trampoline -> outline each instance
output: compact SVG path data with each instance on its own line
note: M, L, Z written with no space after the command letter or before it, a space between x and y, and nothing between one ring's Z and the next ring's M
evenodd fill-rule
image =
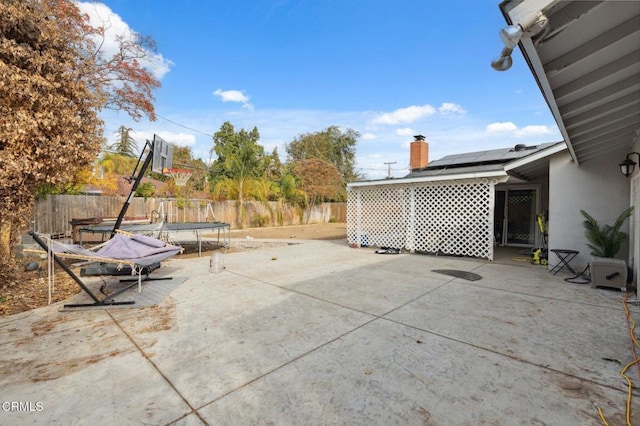
M153 224L143 224L121 225L119 229L129 232L152 236L163 241L169 241L179 243L184 243L190 241L179 237L179 234L184 233L191 232L195 234L198 247L199 256L201 256L202 250L202 233L212 233L217 234L217 244L225 248L230 248L230 224L222 222L202 222L168 223L162 222ZM101 234L103 240L108 239L113 230L113 225L95 225L82 227L78 228L79 238L79 244L82 245L82 237L84 233L97 234Z

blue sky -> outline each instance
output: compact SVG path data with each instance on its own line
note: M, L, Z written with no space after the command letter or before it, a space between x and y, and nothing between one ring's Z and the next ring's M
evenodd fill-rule
M140 146L155 133L180 146L190 146L195 156L207 161L212 144L211 136L228 120L238 129L258 127L266 152L277 147L282 159L286 159L284 144L305 133L320 131L332 125L359 131L356 167L370 179L386 177L386 162L392 162L392 176L401 177L408 173L409 145L415 134L425 135L431 161L455 153L507 147L519 143L532 144L561 141L557 127L519 50L514 51L514 66L506 72L496 72L489 65L503 47L497 32L505 25L496 0L419 1L413 0L243 0L225 1L193 0L107 0L101 3L80 3L82 9L94 18L109 21L109 35L137 33L153 37L158 47L149 65L163 85L156 93L157 122L134 122L124 113L104 111L105 135L112 142L119 125L131 127Z

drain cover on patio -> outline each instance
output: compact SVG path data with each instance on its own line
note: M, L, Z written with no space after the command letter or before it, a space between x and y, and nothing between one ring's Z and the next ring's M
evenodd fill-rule
M482 277L478 274L471 272L459 270L437 269L439 270L431 270L434 272L451 276L471 281L476 281L481 279Z

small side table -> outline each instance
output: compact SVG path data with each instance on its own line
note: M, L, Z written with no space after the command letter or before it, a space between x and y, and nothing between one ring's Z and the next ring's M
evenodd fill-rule
M567 270L575 275L576 273L570 265L570 261L578 255L579 251L572 250L566 249L551 249L550 251L554 253L559 258L559 262L549 271L555 275L563 270Z

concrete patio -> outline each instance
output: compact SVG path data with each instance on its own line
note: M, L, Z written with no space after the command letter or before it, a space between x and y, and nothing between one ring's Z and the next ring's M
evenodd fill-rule
M166 261L158 273L188 278L157 307L60 312L61 304L0 319L0 381L3 397L0 424L114 424L241 425L264 424L291 425L337 424L520 425L599 425L598 405L611 425L625 424L627 386L619 371L633 359L622 302L624 293L568 283L539 266L422 255L379 255L369 248L352 249L342 241L291 241L224 255L225 272L209 274L207 257ZM453 269L476 272L484 278L474 282L436 273L432 269ZM640 392L634 388L632 421L639 422ZM630 306L634 319L640 320L640 307ZM638 377L634 366L627 374L633 379Z

